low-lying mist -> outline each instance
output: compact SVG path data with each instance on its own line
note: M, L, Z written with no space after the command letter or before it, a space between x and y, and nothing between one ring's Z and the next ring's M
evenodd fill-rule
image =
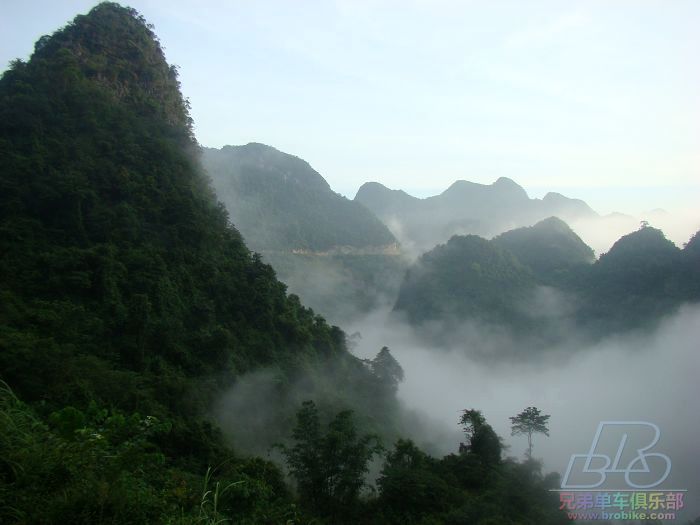
M602 216L571 218L564 217L565 221L582 240L595 251L596 256L606 253L621 237L639 229L641 221L647 222L652 226L662 230L666 236L680 248L700 229L700 213L696 210L676 210L672 212L661 210L655 210L634 216L617 213ZM402 253L410 260L414 260L437 245L446 243L452 235L462 235L475 234L489 238L513 229L532 226L544 218L539 216L524 220L492 226L490 235L468 225L459 226L451 223L444 227L425 228L432 233L419 239L412 238L409 233L410 229L396 217L392 216L386 219L387 226L401 244Z
M526 358L515 348L496 359L486 359L483 350L506 344L518 346L517 339L503 337L494 342L494 333L474 324L468 329L470 347L480 347L481 352L467 353L463 344L450 349L433 347L387 310L378 310L358 321L342 327L351 337L351 351L360 358L371 359L382 346L388 346L405 371L405 381L399 386L395 428L435 456L456 452L463 437L457 423L463 409L479 408L505 442L507 455L523 459L527 444L526 437L510 437L510 417L533 405L550 415L550 436L535 435L533 456L543 461L545 471L565 472L571 454L587 452L600 420L649 421L661 427L661 438L655 450L666 453L674 464L664 488L688 489L683 520L700 515L700 457L696 454L700 423L697 405L699 391L697 379L700 368L700 305L686 305L652 330L608 337L594 344L543 349ZM330 362L315 371L291 380L270 369L243 377L218 405L216 414L228 438L240 452L268 455L271 444L287 438L283 431L293 424L291 417L302 400L337 395L359 413L366 410L368 400L353 392L337 392L337 366ZM569 327L572 342L578 340L574 328ZM280 397L280 386L284 381L284 397Z
M450 350L430 347L416 337L411 329L399 322L388 321L387 312L376 312L359 323L344 328L348 331L362 334L354 351L360 357L370 355L379 345L388 345L405 370L406 379L399 389L399 398L405 405L430 416L435 425L434 448L442 454L456 451L457 444L448 430L456 429L461 410L471 408L481 409L488 421L509 446L507 454L522 458L527 445L526 438L510 436L510 418L529 406L536 406L550 416L550 437L535 435L533 456L542 459L546 470L564 474L571 454L587 452L599 422L605 420L650 421L661 428L661 439L656 448L670 456L674 466L664 487L688 490L685 518L695 517L700 511L700 463L697 441L700 431L698 374L700 370L700 305L690 305L664 320L651 332L609 337L593 345L563 352L553 348L533 354L532 359L486 360L466 354L463 346ZM482 345L487 348L494 343L489 332L483 332ZM478 344L478 327L471 327L472 345ZM441 442L440 434L451 439ZM577 340L573 330L570 338Z

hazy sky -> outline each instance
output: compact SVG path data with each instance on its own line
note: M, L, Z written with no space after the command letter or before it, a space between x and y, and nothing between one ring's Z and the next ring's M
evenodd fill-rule
M337 191L352 198L361 183L372 179L423 197L443 190L457 178L488 183L503 175L515 179L534 197L551 190L586 199L596 210L634 212L656 207L692 208L700 196L700 30L700 2L692 0L480 1L231 1L210 2L135 0L129 3L154 24L170 62L180 65L183 91L190 98L199 141L207 147L261 141L308 160ZM96 3L91 1L2 0L0 19L0 63L28 57L38 36L51 32Z

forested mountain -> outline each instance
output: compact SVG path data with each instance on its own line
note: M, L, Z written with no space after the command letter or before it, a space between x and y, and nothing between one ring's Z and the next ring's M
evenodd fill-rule
M411 508L416 518L455 524L510 518L522 523L560 523L563 519L546 489L554 485L535 464L502 459L500 446L483 453L476 449L437 460L401 441L384 469L378 498L360 498L369 459L379 452L369 428L386 437L397 419L396 391L400 368L383 349L375 360L360 361L346 351L344 334L289 295L270 267L250 252L216 200L200 165L186 101L181 96L175 68L168 66L151 27L134 10L104 2L52 35L40 39L29 62L15 61L0 79L0 481L0 522L15 523L244 523L405 523L407 518L400 494L404 479L428 478L429 493L411 493ZM213 406L244 373L264 368L274 378L265 398L250 398L249 411L274 410L278 418L259 436L261 442L289 431L284 452L300 491L291 492L279 467L267 460L233 454L210 414ZM296 427L287 406L302 395L316 399L299 410ZM517 485L529 493L525 506L510 499L508 487ZM400 460L406 453L421 458L414 464ZM450 489L435 498L432 487Z
M517 305L526 300L536 284L530 270L519 262L512 253L492 242L474 235L452 237L445 245L440 245L423 255L406 273L395 307L397 311L405 312L409 321L415 323L443 320L449 322L468 318L495 324L512 323L522 316Z
M506 232L494 238L493 242L497 245L507 249L516 256L518 260L530 268L541 283L557 282L566 279L570 272L583 265L588 265L594 262L595 255L592 249L581 240L564 221L555 217L551 217L529 227L520 228Z
M455 236L448 242L423 255L407 273L394 309L401 313L416 327L438 320L446 326L453 328L468 320L503 327L516 336L532 335L550 340L580 337L597 339L607 334L641 328L649 328L684 302L700 301L698 269L694 252L697 236L681 251L659 231L647 225L620 239L609 252L593 263L593 252L559 219L549 218L532 227L513 230L488 241L474 236Z
M242 146L226 146L221 149L204 148L202 161L211 178L218 197L227 207L233 222L242 233L249 247L259 252L302 250L313 252L322 252L342 248L379 251L390 248L396 241L385 225L363 206L332 191L326 180L305 161L262 144L252 143Z
M606 332L653 324L660 318L672 311L685 301L692 302L700 300L700 274L693 262L693 241L682 251L665 237L662 231L652 227L646 226L623 237L593 265L570 282L568 286L582 299L579 315L582 323L597 331Z
M362 205L333 192L326 180L305 161L262 144L252 143L244 146L226 146L221 149L203 148L203 163L212 181L218 197L226 206L233 222L242 234L248 246L262 254L264 261L272 265L280 279L309 306L337 323L355 318L395 298L402 275L408 263L402 255L396 240L384 224Z
M118 416L129 424L114 430L116 436L137 440L145 420L168 426L144 445L172 460L161 477L180 476L196 492L200 483L191 474L225 459L223 443L207 415L215 399L243 372L271 364L293 377L296 371L330 359L339 373L336 389L361 381L373 380L363 364L346 353L343 334L288 295L271 268L249 251L214 198L197 160L198 149L174 69L167 65L157 40L140 15L114 4L102 4L53 35L40 40L29 63L16 61L0 80L0 330L0 376L16 393L71 436L74 429L103 427ZM98 510L130 522L150 521L177 502L166 498L154 508L159 496L146 480L114 463L114 478L95 463L56 476L45 470L60 467L60 455L36 471L2 477L14 495L0 498L35 522L55 522L67 516L88 523ZM103 501L80 501L102 482L107 492ZM62 509L53 499L63 490L72 493ZM27 507L31 498L46 498L39 507ZM78 442L91 455L93 442ZM146 478L165 490L157 478ZM147 483L144 492L138 492L139 483Z
M133 12L111 4L103 4L49 38L41 38L29 63L15 62L0 83L2 170L0 178L2 321L3 352L1 356L3 377L23 398L65 403L105 402L124 408L159 412L176 408L186 413L200 409L214 386L232 373L281 359L318 354L331 355L343 352L342 335L284 293L271 268L252 255L215 200L198 165L186 105L180 94L174 69L167 66L154 35ZM181 396L192 396L185 406Z
M457 181L441 194L423 199L415 198L400 190L391 190L376 182L365 183L358 192L354 199L363 204L387 224L402 243L410 244L419 250L426 250L446 241L455 234L474 234L485 237L490 237L520 226L528 226L547 217L556 216L566 221L585 218L593 218L598 216L584 201L568 198L556 193L549 193L542 199L530 199L523 188L510 179L502 177L489 186L461 180Z

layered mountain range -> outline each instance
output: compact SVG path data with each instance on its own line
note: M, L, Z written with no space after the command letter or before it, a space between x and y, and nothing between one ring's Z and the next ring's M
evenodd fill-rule
M387 191L364 187L356 203L336 194L305 161L260 144L201 151L174 66L169 65L152 27L133 9L103 2L53 34L40 38L29 61L14 61L0 80L0 523L245 523L390 523L567 523L554 494L556 476L544 476L537 461L519 462L503 454L503 443L478 409L465 410L464 430L468 443L441 458L433 457L405 436L429 427L405 412L396 395L404 372L386 347L373 359L361 359L349 352L345 334L293 294L262 257L274 257L279 274L288 263L306 279L295 284L302 293L329 275L324 292L338 304L364 300L382 289L415 327L435 321L493 323L530 335L544 325L532 322L531 295L544 288L578 296L582 303L571 315L588 327L611 331L651 321L700 295L698 235L682 251L649 226L624 238L595 263L590 249L556 217L488 240L474 235L456 236L422 256L405 276L395 237L374 213L390 223L396 215L418 243L429 241L425 222L433 211L440 237L463 227L494 234L522 221L531 224L543 215L586 216L593 213L582 203L554 195L537 202L506 178L489 187L459 182L435 201L413 199L400 192L390 214L382 212ZM374 491L364 491L373 457L382 463ZM270 459L272 444L286 458L286 472ZM238 433L247 432L260 456L242 446ZM287 471L296 478L294 488L286 483ZM513 487L528 497L513 498Z
M512 230L489 240L473 235L453 236L447 243L425 253L408 269L393 310L412 325L429 334L432 341L440 340L440 333L449 335L442 342L453 346L455 333L459 334L461 325L472 323L488 330L504 331L511 337L520 338L526 354L553 345L599 339L613 333L652 328L664 317L676 311L683 303L700 301L700 266L697 254L698 234L681 250L668 240L660 230L646 226L619 239L611 249L596 261L591 250L561 219L549 218L532 226Z
M361 186L354 199L376 214L393 232L402 243L412 247L419 252L425 251L457 234L471 234L488 237L522 226L529 226L552 215L567 221L594 218L598 216L584 201L569 198L557 193L549 193L542 199L530 199L525 190L511 179L501 177L490 186L461 180L454 183L441 194L423 199L414 197L401 190L392 190L376 182L368 182Z

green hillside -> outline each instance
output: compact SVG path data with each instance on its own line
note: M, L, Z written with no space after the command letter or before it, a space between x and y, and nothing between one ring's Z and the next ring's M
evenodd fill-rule
M213 182L217 195L227 207L233 221L242 233L248 245L256 251L277 250L303 250L321 252L340 247L363 248L380 248L396 242L389 230L365 207L332 191L327 182L305 161L262 144L251 143L243 146L226 146L220 150L208 148L203 149L203 163Z
M700 299L698 291L698 274L685 271L682 251L666 238L661 230L647 226L622 237L586 271L580 273L568 286L582 298L579 316L582 325L587 326L591 331L605 333L633 328L653 326L658 319L673 311L685 301L696 301Z
M344 334L289 295L270 267L250 252L216 200L200 165L187 105L180 92L175 68L169 67L151 27L134 10L104 2L49 37L41 37L29 62L15 61L0 81L0 523L35 524L218 524L455 523L561 523L551 477L543 477L539 465L502 458L500 442L483 419L471 438L489 443L488 451L474 446L441 459L432 458L409 442L399 441L387 457L401 424L396 393L404 372L386 347L374 359L360 360L347 353ZM293 488L267 448L265 458L245 455L223 437L212 412L233 395L227 416L233 427L274 416L254 437L259 445L282 443L275 449L296 483ZM382 462L380 488L374 496L365 488L371 458ZM426 489L407 492L412 504L406 508L398 496L407 479L427 479ZM270 378L265 389L235 396L237 389L262 376ZM529 494L524 505L509 498L509 487L517 486ZM414 465L401 460L407 453L421 459Z
M2 324L2 375L22 397L53 403L83 403L92 398L127 408L161 412L165 406L186 412L199 409L214 386L236 372L267 363L343 352L342 334L288 296L270 268L249 252L212 195L194 157L196 147L174 69L169 68L151 31L132 12L111 4L102 4L51 37L40 40L30 63L16 62L0 82L0 146L4 160L0 177Z
M35 451L47 464L35 472L24 470L2 478L11 508L28 514L33 522L48 522L71 516L78 522L93 522L97 507L119 522L151 521L177 503L177 497L153 492L165 489L167 477L182 478L183 496L197 495L205 468L223 461L228 453L208 414L214 400L243 372L272 364L290 376L329 359L347 383L373 380L362 363L345 352L343 333L301 305L276 278L272 269L248 250L216 200L199 165L186 103L181 96L175 70L167 65L155 36L137 12L106 2L39 43L29 63L15 61L0 81L0 317L0 378L47 423L35 423L27 411L27 439L50 440L54 434L85 428L105 437L105 454L112 452L121 463L120 450L134 441L133 466L88 464L57 476L46 469L58 468L62 461L57 449ZM80 446L89 454L102 454L99 444L89 440L66 443L68 462L80 458ZM168 457L163 474L139 476L137 470ZM106 501L81 501L100 486L107 490ZM47 498L46 505L30 509L22 498ZM62 491L69 493L64 507L47 500ZM6 396L8 414L26 410ZM263 490L272 490L263 477L250 473ZM122 509L124 491L133 491L133 501ZM146 432L144 421L160 422ZM277 468L261 466L276 476Z
M661 319L674 312L684 303L700 301L700 275L696 253L697 235L680 251L660 230L646 226L618 240L610 251L593 262L593 251L560 219L550 218L530 227L509 231L489 241L473 236L455 236L448 242L423 255L407 273L394 308L417 327L435 321L445 322L448 326L455 327L468 320L497 325L515 335L534 335L537 341L564 342L578 338L595 340L612 333L652 328Z
M509 323L520 324L526 320L516 306L526 299L536 284L530 270L519 262L510 252L483 238L471 235L453 237L447 244L441 245L420 257L416 264L407 271L394 309L405 313L410 322L417 323L433 320L457 321L469 318L494 324Z
M494 238L492 242L507 249L517 257L519 261L531 268L540 282L559 282L568 277L571 272L579 267L589 265L595 261L594 251L582 241L564 221L555 217L550 217L530 227L526 227L508 231Z

